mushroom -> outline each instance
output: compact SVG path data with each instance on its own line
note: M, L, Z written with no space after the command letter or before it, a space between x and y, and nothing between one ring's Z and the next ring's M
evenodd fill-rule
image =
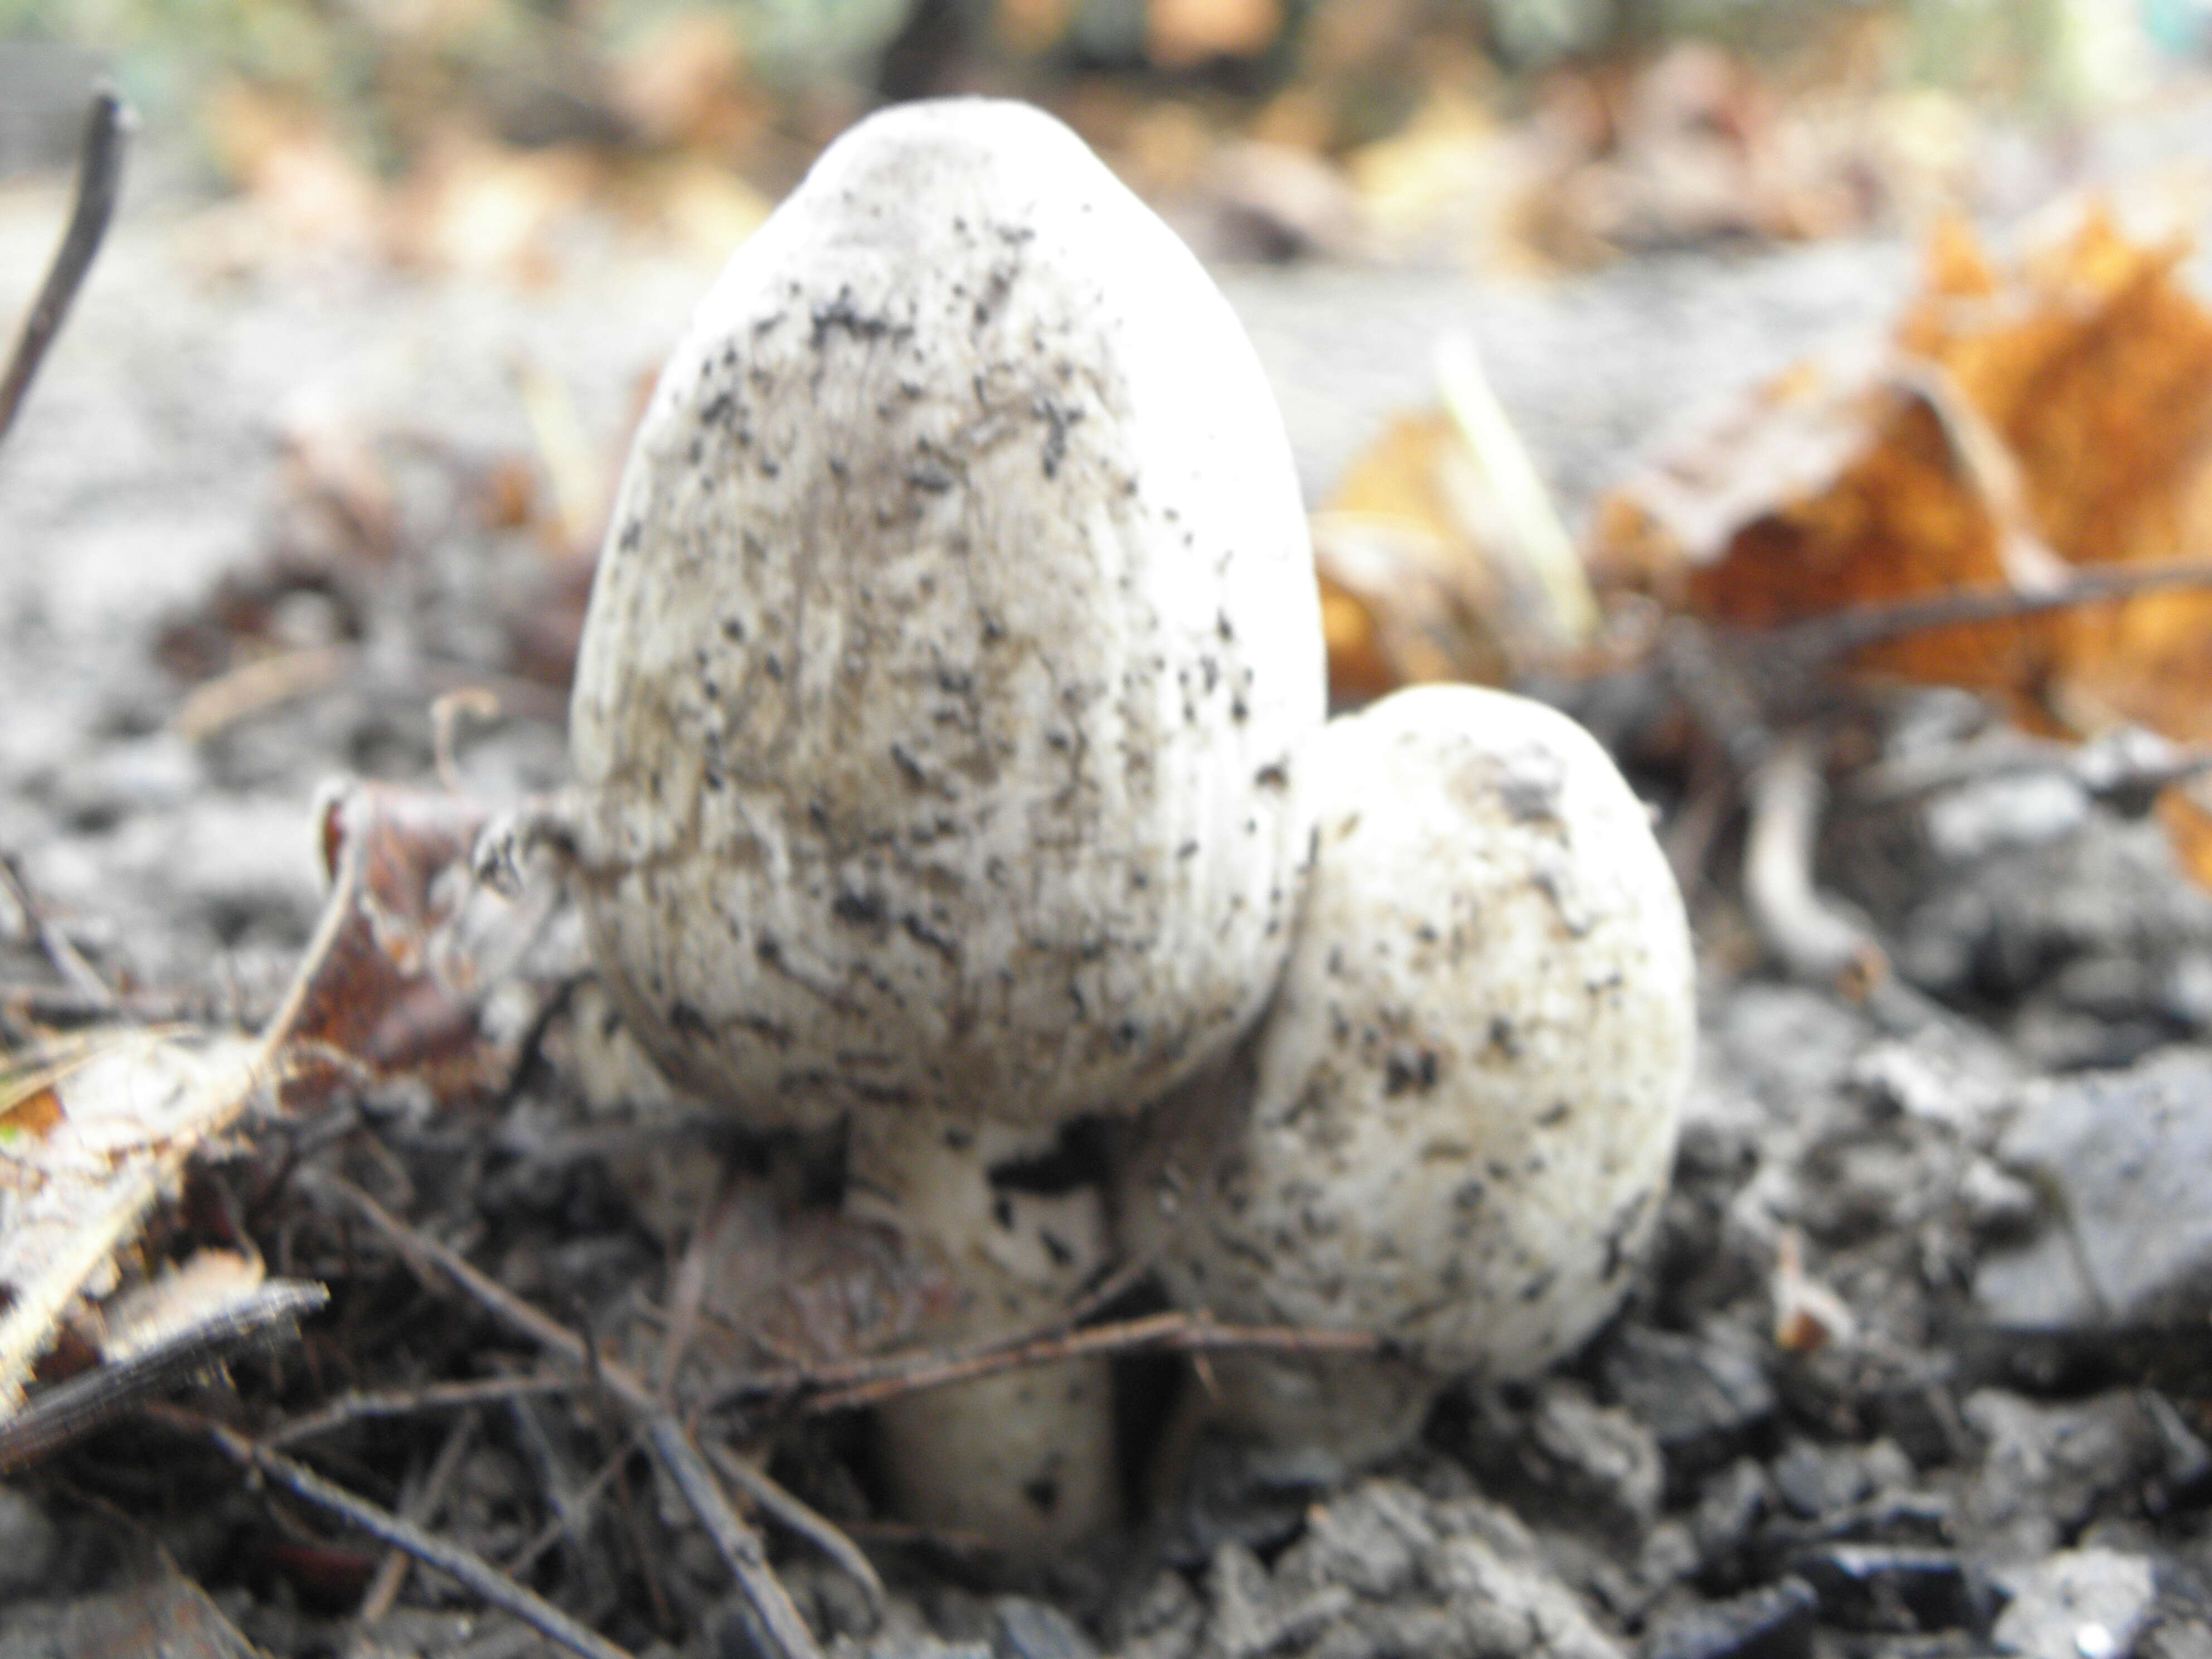
M1257 1016L1284 960L1310 837L1291 783L1291 755L1323 713L1323 653L1304 513L1285 435L1255 356L1224 300L1184 246L1057 120L1018 103L959 99L891 108L845 134L727 266L660 378L625 471L581 641L572 711L575 874L596 959L627 1024L677 1080L763 1125L823 1126L849 1116L854 1200L897 1222L957 1283L939 1338L974 1340L1054 1303L1103 1246L1102 1195L1016 1203L989 1169L1042 1156L1073 1118L1134 1109L1227 1050ZM919 1519L951 1523L1028 1510L980 1528L1036 1549L1087 1524L1072 1492L1112 1490L1110 1479L1030 1474L1023 1505L969 1504L951 1472L902 1479ZM1104 1432L1040 1430L1054 1455Z
M1469 1373L1501 1380L1530 1375L1575 1348L1618 1306L1662 1196L1692 1060L1694 971L1682 902L1644 810L1599 744L1565 716L1530 701L1483 689L1437 686L1405 690L1326 726L1300 758L1301 787L1316 820L1319 847L1289 965L1238 1076L1207 1084L1209 1112L1170 1116L1131 1162L1122 1205L1134 1248L1156 1258L1176 1301L1236 1321L1374 1332L1388 1343L1386 1359L1217 1358L1222 1414L1231 1428L1273 1446L1280 1470L1326 1474L1386 1455L1415 1434L1443 1380Z

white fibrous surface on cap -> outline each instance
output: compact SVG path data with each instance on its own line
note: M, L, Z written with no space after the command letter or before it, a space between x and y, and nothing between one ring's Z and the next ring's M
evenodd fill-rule
M1255 1016L1283 962L1309 840L1291 778L1293 750L1322 718L1324 668L1304 514L1280 420L1243 331L1190 252L1056 120L1020 105L963 99L889 110L842 137L726 269L660 379L623 482L581 646L572 716L581 884L596 952L629 1024L674 1076L764 1121L822 1122L854 1109L952 1107L1020 1123L1136 1107L1226 1048Z
M1139 1251L1156 1249L1176 1299L1229 1320L1372 1332L1402 1347L1412 1364L1222 1358L1215 1362L1228 1417L1268 1439L1322 1448L1342 1462L1382 1455L1417 1429L1436 1378L1469 1372L1500 1379L1530 1374L1568 1353L1618 1306L1663 1195L1692 1057L1696 1018L1691 945L1680 896L1643 807L1598 744L1565 716L1527 700L1471 687L1406 690L1328 726L1301 757L1301 782L1317 825L1318 851L1291 957L1241 1082L1216 1085L1212 1127L1161 1126L1162 1150L1138 1161L1124 1207Z

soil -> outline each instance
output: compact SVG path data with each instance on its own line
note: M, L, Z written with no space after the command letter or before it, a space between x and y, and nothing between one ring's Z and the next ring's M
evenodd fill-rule
M775 1561L802 1610L842 1652L1049 1656L1608 1655L2212 1655L2211 1232L2194 1213L2212 1182L2212 915L2136 805L2049 759L2014 759L1878 805L1839 788L1820 872L1887 942L1897 974L1870 996L1789 983L1760 966L1718 862L1692 896L1705 958L1703 1057L1662 1228L1629 1310L1571 1364L1531 1384L1454 1391L1414 1452L1356 1480L1305 1484L1214 1437L1167 1449L1175 1364L1131 1361L1121 1380L1154 1479L1129 1534L1091 1557L1026 1571L901 1534L871 1507L865 1435L837 1417L783 1435L773 1472L872 1549L893 1590L885 1615L804 1542L775 1531ZM499 805L562 779L561 633L577 597L574 562L499 503L544 469L520 384L557 386L589 454L616 454L637 393L712 270L605 226L566 247L551 283L422 278L297 251L236 262L204 215L152 202L125 216L0 462L0 845L49 919L146 1012L249 1024L267 1016L319 914L315 792L336 774L435 786L431 695L465 683L495 686L504 713L463 731L453 759L465 791ZM649 1337L703 1148L763 1159L724 1127L587 1103L574 1004L535 1002L512 1020L511 1073L448 1098L414 1078L337 1087L193 1185L165 1235L250 1237L276 1271L331 1283L337 1302L296 1354L249 1361L189 1395L202 1409L264 1429L340 1393L528 1364L528 1349L416 1279L375 1237L299 1196L296 1169L340 1170L541 1308L632 1348ZM1228 268L1221 275L1276 380L1313 494L1389 411L1424 399L1435 335L1465 326L1571 516L1665 428L1833 337L1876 326L1905 295L1911 250L1877 241L1644 258L1589 277L1512 287L1434 271ZM0 1486L0 1656L123 1649L86 1633L133 1617L225 1652L235 1630L274 1655L334 1653L379 1553L158 1424L125 1421ZM746 1655L758 1642L704 1535L581 1395L483 1408L446 1486L439 1529L509 1561L555 1516L526 1580L637 1652ZM540 1638L422 1573L355 1652L529 1654ZM447 1438L452 1414L361 1423L314 1443L310 1460L337 1480L392 1504ZM1870 700L1850 728L1867 763L1964 751L1984 717L1953 696ZM64 198L38 182L0 195L0 315L17 315L42 266ZM180 732L186 695L258 652L315 672ZM0 936L3 1018L67 1004L35 940ZM556 936L526 978L549 994L576 951ZM1680 789L1662 771L1642 778L1664 808Z

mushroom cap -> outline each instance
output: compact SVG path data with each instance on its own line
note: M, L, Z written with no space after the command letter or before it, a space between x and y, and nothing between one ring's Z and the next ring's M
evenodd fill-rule
M1641 805L1601 746L1574 722L1540 704L1487 690L1435 686L1402 691L1325 728L1301 759L1320 846L1278 1000L1255 1037L1251 1077L1210 1129L1192 1128L1139 1176L1124 1206L1139 1251L1154 1248L1176 1299L1231 1320L1371 1331L1407 1346L1430 1371L1509 1377L1532 1373L1575 1347L1618 1305L1664 1189L1690 1073L1695 1029L1693 963L1680 895ZM1348 1368L1270 1364L1251 1390L1256 1401L1305 1401L1336 1419L1357 1407ZM1387 1413L1405 1416L1404 1388L1395 1383Z
M1035 1124L1140 1104L1228 1047L1256 1015L1283 961L1309 837L1289 781L1292 750L1322 717L1324 661L1303 507L1279 416L1243 329L1189 251L1057 120L1018 103L956 99L891 108L845 134L725 270L663 374L628 463L585 626L571 711L580 891L597 956L627 1020L673 1076L767 1122L822 1122L855 1107L910 1104Z

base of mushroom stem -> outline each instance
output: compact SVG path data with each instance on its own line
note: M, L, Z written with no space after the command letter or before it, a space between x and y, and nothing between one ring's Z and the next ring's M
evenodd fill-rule
M889 1496L901 1516L931 1531L977 1537L1018 1559L1044 1559L1113 1528L1121 1514L1118 1453L1113 1421L1110 1368L1103 1359L1080 1359L1039 1365L891 1400L877 1410Z
M1207 1416L1219 1430L1253 1445L1249 1467L1261 1479L1286 1485L1329 1485L1389 1458L1417 1440L1443 1381L1434 1373L1403 1361L1356 1356L1282 1358L1231 1352L1210 1357L1215 1393Z

